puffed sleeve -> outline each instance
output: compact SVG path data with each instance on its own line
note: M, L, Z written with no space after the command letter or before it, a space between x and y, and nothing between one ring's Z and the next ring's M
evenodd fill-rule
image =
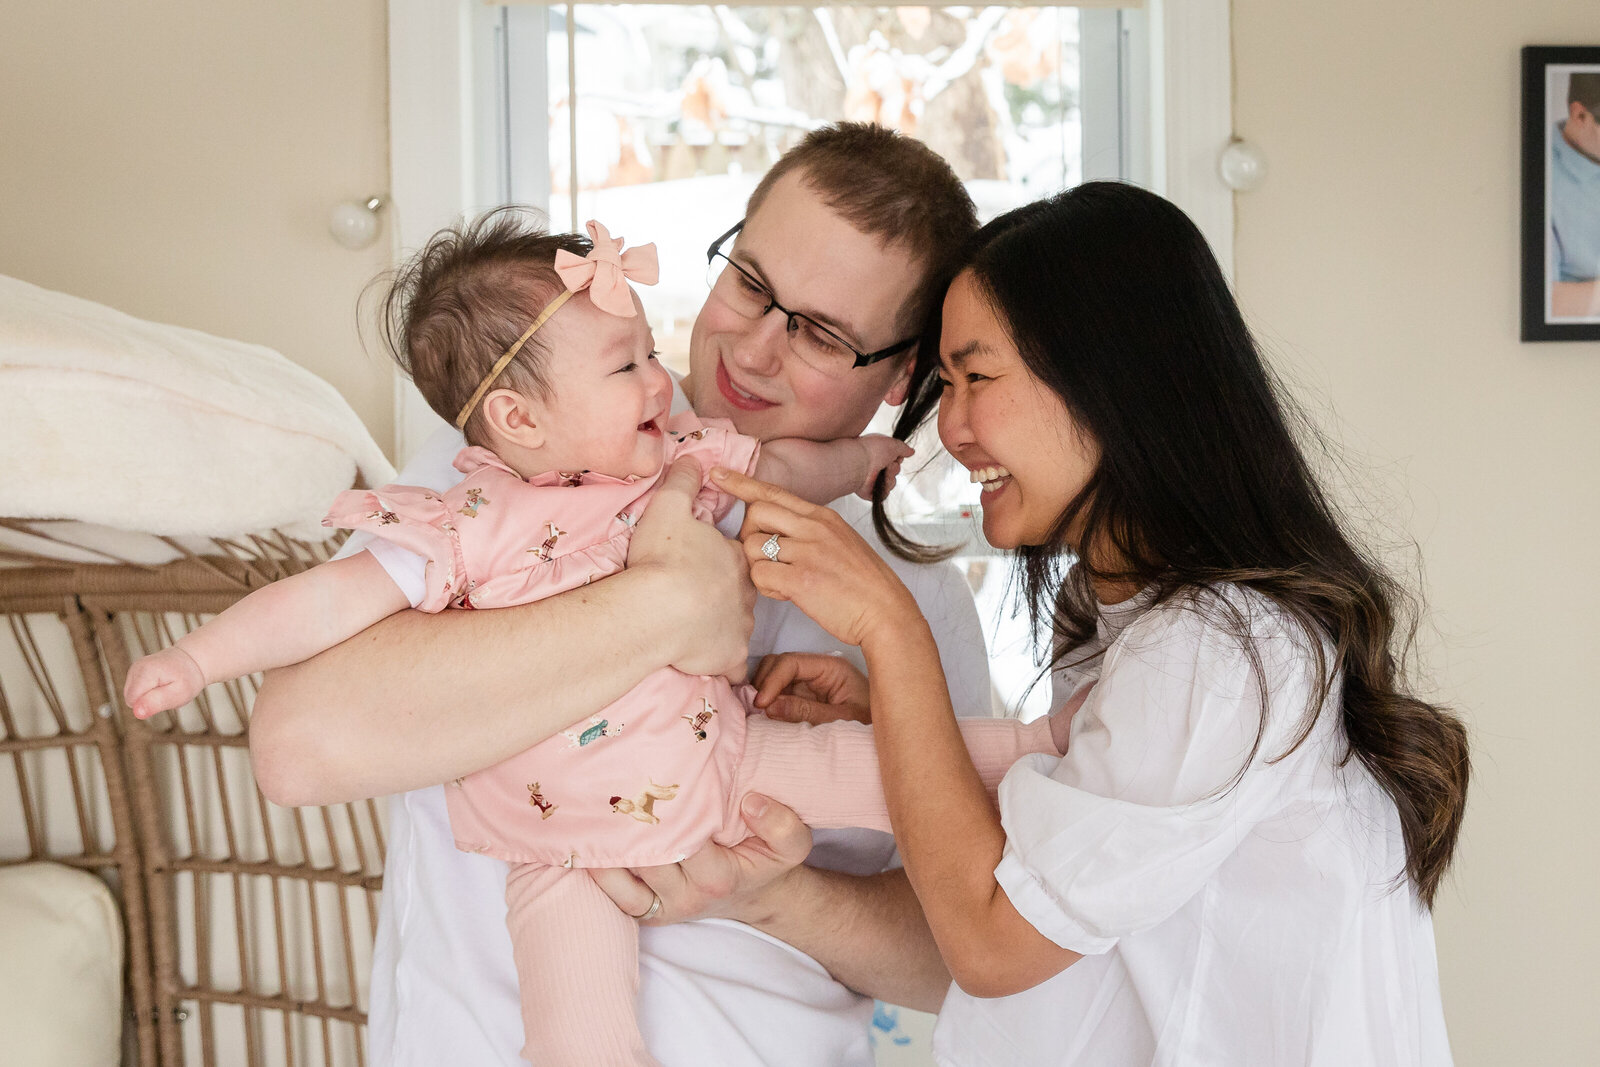
M1152 927L1169 917L1198 892L1255 826L1281 808L1294 777L1288 765L1272 762L1296 737L1307 706L1306 654L1285 631L1251 627L1264 675L1255 671L1243 644L1210 611L1164 604L1135 621L1108 650L1098 683L1073 720L1067 754L1059 760L1034 754L1015 764L1000 786L999 797L1007 843L995 876L1016 909L1041 933L1063 947L1085 954L1105 953L1123 936ZM1267 729L1255 745L1263 720L1261 677L1268 683Z
M693 456L705 472L719 466L749 474L753 474L759 453L759 442L754 438L739 434L728 420L716 419L701 420L690 410L671 417L667 429L674 439L674 448L667 458L668 464L683 456ZM697 517L714 523L720 521L737 500L706 479L694 502L694 510Z
M381 541L413 553L426 561L423 599L414 606L429 613L443 610L467 588L468 578L459 539L452 520L453 510L444 493L418 486L388 485L376 490L349 490L338 495L321 525L368 532Z

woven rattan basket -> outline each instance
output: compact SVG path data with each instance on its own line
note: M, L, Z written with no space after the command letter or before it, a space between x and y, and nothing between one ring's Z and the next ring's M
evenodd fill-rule
M125 1062L147 1067L365 1064L365 983L376 924L384 846L377 805L370 801L324 808L283 809L260 797L249 766L246 733L256 679L212 687L188 707L138 723L120 703L123 679L131 659L160 647L249 591L326 558L332 544L314 545L280 536L184 543L158 538L170 562L133 563L140 555L69 550L68 559L103 558L103 562L65 562L51 549L52 523L0 519L0 527L40 550L0 548L0 609L7 617L9 638L0 640L0 866L46 859L95 872L109 882L122 907L127 945Z

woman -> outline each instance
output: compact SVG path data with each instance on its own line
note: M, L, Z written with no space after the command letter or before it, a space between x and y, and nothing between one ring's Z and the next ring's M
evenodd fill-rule
M1201 234L1175 206L1132 186L1095 182L999 217L975 236L922 351L942 366L934 385L912 398L905 418L917 421L937 403L941 439L983 486L983 532L993 546L1013 550L1036 627L1049 624L1056 695L1081 699L1064 758L1028 756L1010 771L994 811L964 753L926 627L896 579L843 523L785 493L727 472L721 484L750 503L742 536L759 591L794 602L840 639L860 645L870 670L851 698L871 705L889 806L907 871L953 979L934 1041L944 1064L1433 1064L1449 1062L1428 909L1455 847L1469 771L1464 729L1451 715L1408 694L1398 671L1406 633L1396 620L1400 590L1342 528L1298 447L1280 397ZM797 682L838 693L837 662L791 656L766 664L759 681L767 694Z

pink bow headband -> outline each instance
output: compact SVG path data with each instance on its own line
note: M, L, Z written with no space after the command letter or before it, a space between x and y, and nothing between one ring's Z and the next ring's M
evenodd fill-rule
M629 281L655 285L659 275L658 256L653 243L622 251L623 238L612 238L606 227L591 219L586 225L593 246L588 256L580 257L563 249L556 252L554 265L566 288L539 313L526 331L496 362L479 384L454 421L461 430L479 402L527 341L577 292L587 290L595 307L614 316L630 318L636 315Z
M556 252L554 266L570 293L588 289L592 301L597 308L619 317L632 318L635 314L629 280L652 286L658 281L658 256L653 243L622 251L623 239L611 237L605 227L592 219L585 225L593 243L592 251L583 258L563 249Z

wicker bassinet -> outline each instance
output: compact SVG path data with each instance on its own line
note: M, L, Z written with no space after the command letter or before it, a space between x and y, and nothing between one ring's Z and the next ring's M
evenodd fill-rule
M274 536L200 543L161 539L171 562L142 564L114 554L53 550L56 528L49 522L0 519L7 545L0 549L0 608L8 617L9 641L0 640L0 866L46 859L95 872L114 889L124 917L127 963L124 1062L151 1067L289 1064L340 1067L365 1063L365 982L375 930L384 845L377 805L370 801L324 808L283 809L267 802L256 789L247 757L246 728L257 679L213 686L191 705L141 724L121 704L122 682L131 659L154 650L253 589L324 559L333 546Z

